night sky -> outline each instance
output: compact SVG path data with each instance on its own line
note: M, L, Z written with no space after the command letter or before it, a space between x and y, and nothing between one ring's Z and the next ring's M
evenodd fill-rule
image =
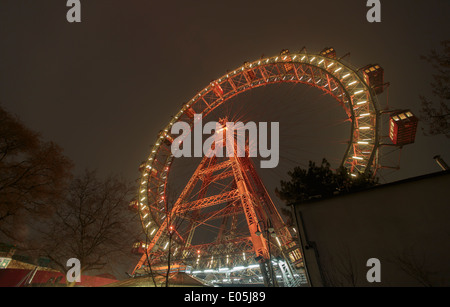
M326 47L334 47L340 56L351 53L346 59L357 67L378 62L385 70L385 80L391 83L389 90L389 104L392 109L410 109L418 115L420 108L419 94L431 96L432 67L418 57L439 46L439 42L449 38L449 22L450 2L446 0L412 1L382 1L382 23L368 23L366 19L366 0L318 1L148 1L82 0L81 23L69 23L66 19L66 0L47 1L0 0L0 102L3 107L15 114L29 127L42 133L43 139L55 141L75 163L75 174L87 168L95 168L102 174L118 174L129 180L137 179L139 163L146 159L158 133L182 105L212 80L248 61L277 54L284 48L297 52L305 45L309 52L319 52ZM266 89L240 99L236 103L250 100L255 116L247 109L244 117L249 120L267 120L261 108L255 107L260 103L277 110L277 118L270 119L280 121L282 143L287 143L296 135L303 135L305 139L295 138L294 145L289 147L289 157L303 166L308 159L319 161L326 155L333 163L341 159L342 153L321 151L313 146L328 144L327 140L319 141L314 135L328 135L323 122L299 118L315 104L315 114L336 113L336 124L344 113L334 105L326 106L321 92L298 84L299 90L290 88L287 94L282 94L283 86ZM401 170L385 177L385 182L440 171L432 157L439 154L450 163L449 140L443 136L427 137L419 129L416 143L405 147L402 153ZM291 164L286 164L268 184L271 191ZM380 103L385 104L387 94L380 97ZM304 154L295 159L296 149Z

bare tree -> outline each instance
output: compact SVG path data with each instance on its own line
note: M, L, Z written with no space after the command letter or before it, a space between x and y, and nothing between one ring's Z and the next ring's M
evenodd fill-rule
M412 248L406 248L401 252L397 252L388 260L409 276L423 286L428 287L437 286L433 281L433 275L436 275L437 272L431 271L429 268L429 263L427 263L425 255L420 255Z
M183 223L185 222L185 217L187 217L187 213L179 213L172 214L177 197L178 194L176 189L169 188L170 193L169 194L166 207L164 213L167 220L167 228L163 236L167 239L164 252L154 253L145 249L144 254L146 257L148 266L144 268L147 272L148 276L150 276L155 287L158 286L158 282L161 286L169 287L170 284L172 264L176 261L180 261L180 258L174 256L175 251L173 247L177 244L174 244L175 240L174 236L177 236ZM143 234L145 239L145 245L148 246L152 239L148 232L144 230ZM161 272L161 270L165 265L165 270ZM157 266L159 270L156 269Z
M450 99L450 40L441 41L442 53L432 49L429 55L420 57L431 64L435 71L433 75L432 90L432 98L430 99L421 95L420 98L422 106L421 113L421 121L426 124L425 134L434 135L444 134L448 138L450 138L450 107L449 103Z
M168 238L168 242L167 263L167 268L165 278L165 287L169 287L170 274L172 261L173 261L172 256L174 252L173 248L174 236L180 228L184 221L184 219L175 215L174 216L174 217L169 220Z
M326 264L323 268L324 277L324 281L326 286L338 287L356 287L358 284L358 275L359 273L357 268L356 261L352 255L349 247L345 245L342 247L341 252L334 255L336 257L330 256L326 262Z
M154 259L154 255L150 253L146 248L144 252L145 253L148 265L145 269L147 271L147 275L151 278L154 286L156 287L158 286L156 278L157 277L156 274L153 270L152 263ZM145 244L146 246L149 244L148 237L147 235L146 238Z
M51 259L61 272L67 273L66 261L71 258L77 258L81 264L81 272L85 272L103 269L119 264L119 259L127 259L130 255L130 248L138 230L133 226L138 224L134 216L127 210L132 187L123 181L116 178L110 177L102 181L98 179L95 172L86 171L81 177L75 179L68 190L66 198L59 205L53 217L40 227L41 239L36 242L40 245L35 249L42 255Z
M13 240L20 242L26 235L26 226L31 220L51 214L54 205L62 198L64 190L70 180L72 164L62 153L62 149L57 145L51 142L44 142L38 133L31 131L18 119L0 107L0 233Z

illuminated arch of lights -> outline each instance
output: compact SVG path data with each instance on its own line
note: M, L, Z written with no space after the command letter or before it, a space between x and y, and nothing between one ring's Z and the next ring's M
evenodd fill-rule
M333 48L328 48L318 54L309 53L302 51L298 53L291 53L287 50L283 50L280 55L262 58L251 62L246 62L241 66L212 81L182 106L180 110L160 132L153 146L147 160L141 165L140 170L142 174L140 181L139 195L137 202L143 227L145 231L151 239L165 218L168 206L167 199L167 190L168 178L174 158L171 152L171 144L174 138L170 133L172 126L179 121L193 123L194 114L201 114L205 117L217 108L238 94L266 85L282 83L298 83L317 88L334 98L343 108L351 125L351 130L349 144L343 156L342 163L350 172L353 177L361 173L367 173L376 168L379 145L380 113L376 97L377 93L373 86L369 85L369 80L367 74L352 67L341 59L336 58L336 54ZM168 245L161 242L154 251L164 251Z

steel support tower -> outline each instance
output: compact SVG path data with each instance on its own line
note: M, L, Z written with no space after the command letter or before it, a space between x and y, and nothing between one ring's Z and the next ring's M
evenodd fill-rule
M226 272L225 268L235 267L244 268L258 268L266 286L278 286L274 264L278 265L282 274L282 278L286 286L298 286L299 274L297 270L303 266L302 256L298 245L277 210L248 155L248 145L244 157L238 157L236 141L227 142L225 137L222 146L227 149L225 157L208 154L202 160L173 206L167 208L164 220L153 235L148 237L144 252L134 271L136 273L149 266L179 267L183 265L209 273ZM198 229L202 227L213 228L214 232L207 240ZM211 151L216 151L213 144Z

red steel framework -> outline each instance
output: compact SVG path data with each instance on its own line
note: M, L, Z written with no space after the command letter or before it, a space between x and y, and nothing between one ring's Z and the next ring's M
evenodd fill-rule
M303 267L301 252L290 232L284 223L258 175L252 162L248 156L248 149L245 157L238 157L236 146L234 146L233 153L224 158L208 155L204 157L175 203L166 213L167 216L141 252L142 256L136 267L135 272L143 266L157 266L168 262L167 255L172 252L172 265L178 267L180 263L187 264L196 269L214 268L219 269L230 266L258 263L266 285L273 285L277 283L272 274L271 257L282 257L288 265L290 277L293 281L295 272L291 265L299 268ZM192 239L197 228L214 220L222 220L213 241L209 243L192 245ZM268 220L273 230L270 236L265 236L262 231ZM245 217L244 227L238 227L240 215ZM163 246L164 253L156 253L158 245ZM185 227L181 225L187 220ZM176 230L176 235L170 236Z
M296 245L269 197L249 158L239 158L219 161L215 158L204 158L175 204L171 205L168 201L168 186L170 170L175 159L171 151L171 145L174 138L171 134L171 127L178 121L188 122L193 126L194 114L200 114L205 118L214 110L238 94L266 85L282 83L298 83L318 88L335 99L344 109L351 124L349 144L342 160L342 165L348 168L353 176L376 170L378 166L378 159L380 120L381 113L376 96L384 91L383 70L376 64L358 70L336 56L336 51L332 48L326 48L318 54L309 54L304 49L294 54L285 49L277 56L262 58L252 62L246 62L240 67L213 81L186 103L159 134L148 158L140 167L141 176L138 199L130 205L139 211L143 228L149 243L139 250L145 253L134 271L138 272L147 262L147 254L153 254L151 262L161 261L161 257L171 254L174 259L186 261L196 259L194 264L203 263L203 267L218 265L227 254L226 265L239 264L254 258L245 255L252 251L262 264L268 256L268 248L273 245L275 254L283 255L293 263L301 266L301 256ZM248 235L239 237L225 233L220 227L216 241L205 244L191 245L193 234L198 227L216 219L231 220L231 227L235 223L237 214L243 214L246 219ZM255 236L256 230L269 220L272 222L277 236L275 242L271 243L274 239ZM223 191L208 195L209 187L222 180L231 179L232 183ZM174 221L183 216L190 226L183 231L174 225ZM189 199L195 194L198 199Z

